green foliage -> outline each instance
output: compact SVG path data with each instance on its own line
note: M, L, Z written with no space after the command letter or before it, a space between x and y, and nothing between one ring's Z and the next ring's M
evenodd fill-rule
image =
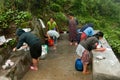
M59 13L55 13L54 16L56 20L60 31L65 30L67 30L66 26L67 20L66 16L61 12L57 12Z
M26 4L27 2L27 0L15 0L14 3L15 3L15 7L20 11L22 10L23 11L27 9L28 4Z
M59 10L66 12L68 12L70 7L71 7L72 3L72 0L51 0L51 4L56 4L60 5L61 9Z
M112 48L114 52L115 53L119 53L120 55L120 41L117 37L116 39L116 35L113 33L108 32L106 35L108 36L106 38ZM112 36L112 34L113 34L113 35Z
M100 15L114 19L116 18L117 20L119 15L120 15L120 10L119 12L120 8L119 6L118 8L118 6L115 2L114 4L112 0L106 0L108 1L105 0L103 2L102 0L99 4L99 9L100 7L99 13Z
M14 15L13 17L14 11L10 10L6 11L8 12L2 12L0 15L0 28L9 28L10 21L11 22L12 22L14 17Z
M7 44L7 45L14 46L16 43L16 39L14 39L10 40Z
M31 19L32 17L30 13L28 12L20 11L22 12L19 12L16 16L15 20L15 24L19 26L17 27L22 27L21 24L22 23Z
M60 12L56 13L55 13L54 17L56 18L58 22L61 21L65 22L66 20L66 15L65 17L64 13Z
M14 4L14 2L9 0L4 0L3 5L4 3L5 10L8 9L12 8L12 7Z
M115 53L119 53L120 55L120 43L119 45L120 41L116 39L117 40L110 40L109 42L112 48Z
M79 22L83 25L87 23L89 23L89 22L94 24L94 29L99 30L105 33L105 37L109 43L115 53L119 53L120 55L120 34L119 23L117 23L115 19L115 22L113 19L109 19L102 16L99 16L95 18L93 17L87 16L85 17L81 16L77 16L79 20Z
M0 13L4 8L4 0L0 0Z
M119 45L120 41L119 39L120 39L119 33L120 34L119 30L120 30L118 27L114 26L114 24L110 22L108 22L106 23L110 25L109 26L105 26L104 30L103 27L101 30L105 33L105 37L107 40L109 44L112 48L114 52L115 53L119 53L120 55L120 43Z
M50 9L55 12L60 12L61 8L61 6L57 4L54 3L50 5Z
M83 25L87 23L95 23L96 20L93 18L89 16L89 17L77 16L78 19L81 24Z
M16 43L16 39L14 39L10 40L8 43L4 43L3 46L5 48L7 48L9 46L14 47L15 46L17 42Z
M118 20L119 19L120 21L120 9L119 4L113 2L113 0L75 0L72 7L71 8L73 12L77 15L88 16L96 17L97 16L102 16L107 17L111 19L112 18L113 19L117 19Z
M20 26L21 23L27 21L32 18L31 14L29 12L25 12L21 11L19 12L16 10L14 11L10 9L6 11L1 13L0 16L0 28L7 29L5 28L10 28L10 25L12 22L19 26Z
M54 0L54 3L58 4L62 6L64 6L64 2L65 4L66 0Z
M56 21L58 25L61 30L66 30L68 25L67 24L67 19L65 15L64 16L64 12L65 14L71 11L77 18L80 24L85 25L83 24L90 23L94 23L94 29L98 29L104 32L105 33L105 37L108 39L109 43L112 47L115 52L116 53L120 53L120 46L118 45L120 42L120 28L119 30L120 22L120 0L12 0L14 1L8 0L3 0L1 3L1 8L5 10L1 11L3 10L0 10L0 28L9 28L10 23L13 22L19 27L27 25L26 21L30 19L31 18L31 14L29 13L30 12L34 15L37 16L42 17L46 22L50 15L53 15L51 16L55 17L55 21ZM29 12L23 12L24 11L29 11ZM5 6L4 8L2 7Z

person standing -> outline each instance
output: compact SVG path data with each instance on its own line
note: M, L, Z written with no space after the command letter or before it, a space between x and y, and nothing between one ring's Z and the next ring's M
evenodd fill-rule
M30 53L32 58L32 62L33 64L34 65L30 66L30 69L34 70L38 70L38 59L41 55L42 51L41 42L40 44L40 39L33 34L29 32L25 32L25 31L21 29L17 29L16 34L17 35L19 39L17 44L15 48L13 48L13 51L15 51L21 47L22 45L23 47L23 43L27 43L30 48Z
M78 24L73 14L69 13L71 14L68 14L69 21L68 25L69 31L69 35L70 45L73 45L74 42L76 46L77 44L77 24Z

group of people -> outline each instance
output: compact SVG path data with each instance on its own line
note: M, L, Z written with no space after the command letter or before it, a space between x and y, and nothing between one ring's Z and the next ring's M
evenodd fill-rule
M68 15L69 19L69 35L70 45L73 45L74 42L76 46L77 44L76 52L81 60L83 65L83 74L87 74L89 73L88 68L88 64L90 63L90 59L91 59L90 53L92 50L101 51L105 51L105 48L101 47L97 47L99 46L99 40L103 38L104 35L103 32L99 31L99 32L95 34L94 31L93 26L95 26L91 23L88 23L86 24L81 28L77 30L77 24L78 24L76 20L76 19L73 14L70 14Z
M88 74L89 73L88 68L88 64L89 64L91 60L90 61L91 57L90 55L92 54L90 54L92 50L101 51L101 52L106 50L104 49L106 48L101 47L103 46L99 47L98 48L99 44L99 40L101 40L102 39L104 34L101 32L100 32L96 33L96 34L81 41L80 42L78 46L77 47L76 51L79 56L80 60L81 59L83 66L83 74Z
M69 22L68 26L69 32L69 37L70 45L71 45L75 44L77 47L76 51L82 61L83 65L83 72L84 74L88 73L88 66L90 59L90 51L94 49L96 49L98 51L103 51L106 49L104 48L97 48L97 46L99 43L99 38L100 40L103 36L103 34L104 33L100 32L94 35L93 24L87 24L82 27L79 31L77 31L77 27L78 23L76 19L73 14L68 14ZM15 51L20 48L23 44L24 42L27 43L30 49L30 53L32 58L32 66L31 64L30 69L34 70L38 70L38 59L41 55L42 50L41 43L39 38L33 34L29 32L25 32L25 31L21 29L17 29L16 33L19 38L18 43L14 49L13 47L13 51ZM47 31L45 35L48 39L52 39L51 38L54 40L54 44L53 49L56 49L57 38L60 36L57 24L56 23L53 18L49 18L51 19L47 22Z
M38 65L39 57L41 56L42 50L40 39L35 35L30 32L26 32L22 29L17 29L16 32L16 34L19 38L18 42L15 48L13 48L13 51L15 51L24 45L23 44L23 43L27 43L27 44L28 46L25 46L28 47L29 46L30 50L30 52L32 59L32 66L31 64L30 69L34 70L38 70ZM53 49L56 49L57 38L60 36L58 32L58 28L56 23L53 18L49 18L51 19L47 22L47 31L45 35L48 39L51 39L51 37L54 41Z
M86 39L86 38L94 35L93 24L92 23L88 23L83 26L82 28L78 29L77 28L78 23L76 19L73 14L69 13L71 14L68 14L69 22L68 26L69 24L69 35L70 45L74 45L72 44L75 43L75 45L80 44L78 43L84 39Z

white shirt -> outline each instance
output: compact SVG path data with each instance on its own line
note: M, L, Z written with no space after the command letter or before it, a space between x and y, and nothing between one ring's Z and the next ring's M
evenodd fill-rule
M57 31L53 30L49 30L47 33L48 35L53 37L54 35L57 39L60 35Z
M80 43L77 47L76 51L77 55L81 57L85 49Z

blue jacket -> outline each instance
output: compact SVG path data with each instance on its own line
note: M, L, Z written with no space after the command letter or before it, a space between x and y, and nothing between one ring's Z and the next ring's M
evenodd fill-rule
M79 30L82 32L89 27L93 27L94 25L91 23L89 23L85 25Z
M87 36L93 36L94 35L94 31L92 27L89 27L87 28L83 31Z
M21 29L17 29L16 34L18 35L19 39L18 43L16 47L17 49L21 47L22 46L24 42L28 44L29 48L30 47L37 43L40 43L40 39L38 38L33 34L29 32L25 32L25 31Z

